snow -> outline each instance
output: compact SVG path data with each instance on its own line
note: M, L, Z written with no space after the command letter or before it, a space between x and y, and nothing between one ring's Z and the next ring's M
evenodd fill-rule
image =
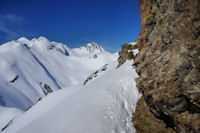
M0 116L0 129L4 128L9 122L11 120L17 116L18 115L22 113L23 112L19 110L14 108L9 108L1 106L0 107L0 113L1 111Z
M40 98L45 96L43 89L45 84L49 85L53 91L63 88L77 85L83 83L87 76L104 65L110 62L117 60L117 56L106 51L100 46L92 43L84 46L80 48L71 49L65 45L60 43L50 41L44 37L35 38L29 41L26 37L22 37L17 40L5 43L0 46L0 61L1 59L0 68L0 106L3 106L5 108L14 108L17 110L24 111L31 106L33 106L38 100ZM0 117L3 112L4 111L0 110ZM92 58L95 54L98 58ZM76 49L80 49L77 52Z
M72 52L71 50L70 55L83 56L89 56L87 55L94 56L96 54L104 52L106 52L102 47L97 44L93 42L91 43L89 43L84 46L80 47L81 48L76 48L72 49Z
M90 44L86 45L90 49L86 49L84 46L76 49L81 49L77 52L76 50L68 48L67 46L60 43L52 42L44 37L35 38L31 40L22 37L20 39L6 43L0 46L0 58L1 62L0 67L0 80L1 84L0 95L0 105L17 108L23 110L34 104L39 98L45 95L43 92L41 87L47 84L54 90L82 83L89 74L103 66L104 64L115 61L117 58L117 56L105 51L102 47L96 44ZM97 58L90 57L93 54L97 54ZM76 55L71 55L72 51L76 51ZM17 79L12 83L11 81L17 77ZM84 53L85 56L80 56ZM87 50L88 54L85 54Z
M137 90L135 81L134 80L138 75L132 67L132 61L128 61L116 70L118 64L117 62L109 63L105 72L100 74L91 81L84 86L83 84L78 84L67 87L63 89L58 90L53 93L49 94L27 111L19 116L13 120L12 124L5 129L3 133L68 133L127 133L134 132L135 130L131 122L132 113L134 112L137 101L140 97L140 95Z
M127 61L117 69L118 62L116 61L118 57L118 53L113 54L106 51L100 46L93 42L85 45L79 48L69 48L68 46L61 43L50 41L44 37L35 38L29 41L26 37L22 37L16 40L6 43L0 46L0 85L0 129L7 127L2 133L67 133L126 133L134 132L135 130L131 122L132 114L135 110L137 100L141 97L136 87L136 84L134 80L138 75L137 74L132 66L133 61ZM53 93L44 93L44 86L47 85L53 90ZM98 70L97 75L92 75L92 79L90 80L84 85L84 82L87 78L90 75Z

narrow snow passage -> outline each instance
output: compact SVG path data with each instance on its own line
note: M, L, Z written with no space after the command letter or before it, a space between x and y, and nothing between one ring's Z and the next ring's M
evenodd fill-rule
M132 114L135 109L136 104L138 99L140 98L140 94L138 93L134 79L138 76L135 71L131 65L133 63L128 61L118 69L116 69L117 63L109 64L105 73L97 77L90 82L86 86L80 85L74 86L59 90L48 96L44 98L35 105L29 110L23 114L17 117L13 122L3 133L130 133L136 131L131 123Z

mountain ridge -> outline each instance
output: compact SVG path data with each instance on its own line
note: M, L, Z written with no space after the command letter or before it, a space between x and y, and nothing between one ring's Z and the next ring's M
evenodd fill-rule
M96 44L92 47L96 50L90 51L85 48L83 50L84 56L82 56L82 48L76 48L80 50L78 51L74 50L63 44L55 42L50 41L44 37L35 38L31 40L26 39L25 37L22 37L17 40L11 41L4 44L0 46L0 57L1 61L0 68L1 66L0 75L1 86L0 101L1 105L11 107L17 108L21 110L24 110L35 103L41 97L47 94L43 92L47 91L45 87L49 86L52 91L69 86L82 83L89 74L98 69L109 62L116 60L116 55L110 53L104 50L100 51L101 50L94 48L97 46L102 49L102 47ZM96 59L90 56L96 54ZM21 101L17 105L15 101ZM85 45L91 48L91 43L89 45ZM6 99L11 96L10 100ZM75 67L77 64L80 66ZM84 51L87 50L87 52Z
M87 56L89 54L94 55L99 53L106 52L101 46L94 42L88 43L84 45L79 47L80 48L70 48L65 44L60 43L53 41L51 41L46 38L42 36L38 37L40 38L34 38L30 40L25 37L20 37L19 39L4 43L5 44L0 45L0 49L2 49L4 46L5 52L7 48L11 48L16 47L20 45L24 45L28 47L26 48L35 48L42 51L45 50L50 50L55 49L66 55L70 55L68 54L74 55L78 55L82 52L81 56Z

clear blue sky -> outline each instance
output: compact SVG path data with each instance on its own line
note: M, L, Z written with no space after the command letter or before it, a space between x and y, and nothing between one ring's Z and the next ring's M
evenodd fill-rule
M120 46L125 43L135 41L139 34L141 27L140 21L138 0L0 0L0 44L4 43L8 41L16 39L22 36L26 37L29 39L36 37L43 36L47 38L52 41L60 42L66 44L70 47L78 47L92 41L96 42L101 45L107 50L113 52L120 49Z

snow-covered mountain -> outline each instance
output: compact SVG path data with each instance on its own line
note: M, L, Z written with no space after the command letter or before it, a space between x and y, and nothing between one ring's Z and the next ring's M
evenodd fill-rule
M126 62L118 68L117 53L113 54L106 51L96 43L90 43L78 48L70 48L60 43L50 41L44 37L35 38L31 40L22 37L20 39L6 43L0 46L0 58L1 62L0 67L0 132L7 133L53 133L57 132L62 133L78 133L82 132L89 133L118 133L125 132L129 133L135 131L131 121L132 113L134 112L137 101L140 97L133 79L138 76L132 66L132 61L128 61Z
M74 85L83 84L83 82L90 74L104 65L117 59L117 56L106 51L102 47L95 43L91 43L87 44L83 47L70 49L70 48L63 44L50 41L44 37L35 38L30 40L23 37L21 38L4 44L0 46L0 61L1 59L0 68L0 110L6 107L15 108L24 111L38 101L41 97L45 96L49 92L63 88L69 87Z

